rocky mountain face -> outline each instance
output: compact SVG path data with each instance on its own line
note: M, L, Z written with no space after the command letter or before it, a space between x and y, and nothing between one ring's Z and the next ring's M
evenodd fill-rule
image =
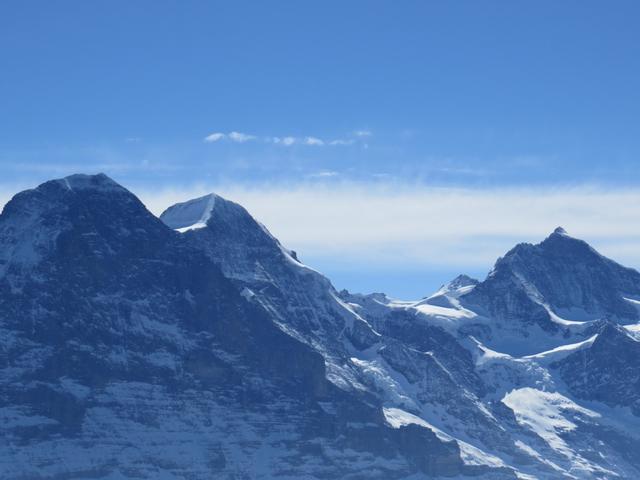
M349 377L350 373L345 371L341 364L353 349L365 348L376 342L378 336L371 326L356 314L341 300L329 281L319 273L298 261L295 253L284 249L278 241L241 206L217 196L207 196L184 203L172 206L159 217L170 227L184 232L184 237L208 256L237 287L248 300L261 306L271 314L275 322L286 332L323 353L331 376ZM199 212L194 217L191 212Z
M299 478L304 475L360 477L364 469L389 478L416 473L455 475L465 470L455 442L441 440L430 430L409 425L394 429L386 422L381 407L368 398L338 389L328 380L322 355L281 330L266 309L248 299L198 247L151 215L133 195L104 176L74 176L19 194L7 205L0 219L0 249L3 253L0 299L2 347L0 351L1 405L0 471L3 478L259 478Z
M610 406L629 407L635 416L640 416L640 343L637 337L625 328L615 324L607 322L600 330L596 338L590 346L574 353L553 364L551 368L558 369L561 377L575 396L582 399L598 401Z
M489 277L464 298L470 302L484 303L491 315L521 320L525 307L540 306L544 307L538 321L551 330L552 317L554 313L560 317L574 317L578 320L598 318L607 315L621 321L636 323L639 318L639 309L627 299L640 296L640 272L624 267L600 255L584 241L571 237L561 228L557 228L550 236L538 245L520 244L499 259ZM535 323L539 309L532 308L524 318ZM506 291L510 295L504 299Z
M0 477L9 479L126 478L344 478L631 479L640 477L640 338L638 319L640 274L603 257L559 228L539 245L519 245L502 257L483 282L462 275L418 302L395 301L382 294L365 295L335 290L328 279L302 263L241 206L213 194L169 207L159 219L150 214L133 194L103 175L73 175L15 195L0 217Z
M461 297L462 304L481 315L494 320L491 332L478 330L476 334L488 343L512 353L533 353L537 350L580 338L588 321L605 318L610 318L621 323L637 323L639 319L640 275L637 271L622 266L600 255L584 241L571 237L562 228L558 228L540 244L520 244L499 259L485 281Z
M499 433L499 426L480 403L476 394L483 389L478 379L474 377L470 354L442 329L417 326L421 340L405 341L412 333L409 326L402 330L404 312L397 312L397 322L377 322L372 319L365 320L366 312L358 313L359 305L349 303L348 298L338 293L324 276L301 263L241 206L219 197L207 196L168 208L160 217L168 226L183 232L184 237L208 255L236 285L249 301L265 308L282 330L310 346L324 357L328 379L337 387L346 391L365 392L380 404L403 407L414 413L435 404L442 405L443 416L459 419L466 415L472 423L487 424L487 428ZM452 395L461 400L458 404L447 404ZM438 350L427 353L427 343ZM405 392L410 388L416 392Z

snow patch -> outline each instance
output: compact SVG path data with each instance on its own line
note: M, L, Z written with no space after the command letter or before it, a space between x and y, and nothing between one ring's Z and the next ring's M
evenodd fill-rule
M586 340L571 344L564 345L542 352L535 354L524 356L525 359L550 360L556 361L567 356L572 353L592 345L598 335L596 334Z
M497 457L487 453L468 443L455 438L439 429L421 418L417 416L398 408L383 408L383 412L386 421L393 429L412 424L419 425L432 431L439 440L447 442L455 441L459 444L461 460L467 465L486 465L494 468L507 467L504 461Z
M370 360L359 359L352 356L351 362L361 370L365 377L368 377L379 391L382 392L387 401L414 409L418 408L417 404L405 390L398 379L394 378L390 372L394 371L390 369L384 360L378 357Z
M503 353L501 353L491 349L483 344L473 336L470 336L470 339L475 343L477 347L480 351L476 360L476 365L480 366L488 362L499 360L513 360L513 356Z
M629 333L636 341L640 341L640 323L636 323L638 324L628 325L627 325L622 328L625 328Z
M517 422L531 430L543 439L553 449L570 459L575 460L577 455L567 444L560 434L577 429L577 425L569 419L570 415L580 415L591 418L599 418L600 414L578 405L568 398L556 392L547 392L527 387L513 390L503 398L502 402L514 412Z
M204 228L207 226L207 222L210 220L217 197L214 193L208 195L174 205L162 214L161 218L164 223L171 228L181 233L192 230Z

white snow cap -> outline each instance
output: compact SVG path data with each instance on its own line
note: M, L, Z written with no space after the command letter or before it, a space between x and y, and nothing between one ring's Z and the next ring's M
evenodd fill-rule
M560 226L556 228L553 233L555 234L564 235L568 235L567 231L564 228Z
M211 217L212 212L217 198L217 194L211 193L211 194L181 203L176 204L169 208L161 215L161 219L166 225L175 230L182 232L206 227L207 223Z

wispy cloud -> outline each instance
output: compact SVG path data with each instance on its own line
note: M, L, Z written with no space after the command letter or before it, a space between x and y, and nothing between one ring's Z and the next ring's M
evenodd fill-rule
M265 141L270 142L276 144L281 144L285 146L290 146L297 142L295 137L288 136L286 137L272 137L270 138Z
M244 133L233 131L228 134L229 139L233 141L233 142L242 143L249 141L254 140L258 137Z
M204 142L209 143L214 143L226 140L237 143L245 143L251 141L257 141L268 144L273 144L288 147L296 145L301 145L318 147L327 146L346 146L353 145L358 141L372 135L371 131L359 130L344 138L321 138L317 136L310 135L297 137L289 135L279 136L270 136L260 137L256 135L233 131L228 133L220 132L214 132L208 135L204 138Z
M420 269L456 268L460 270L488 270L497 258L519 242L538 242L561 224L570 234L586 240L604 254L628 266L640 268L640 189L626 188L611 189L590 186L559 188L543 187L509 188L440 188L414 185L388 179L373 183L342 182L337 171L323 170L307 176L307 181L295 184L250 187L238 184L201 184L188 187L155 188L128 186L155 215L177 202L214 192L243 205L288 247L298 250L304 258L314 258L322 264L337 263L393 269L397 272ZM0 207L19 190L34 185L0 184Z
M316 137L309 136L304 139L304 143L307 145L314 146L321 146L326 145L324 141Z
M226 134L219 132L215 132L205 137L204 140L206 142L216 142L222 140L226 138Z
M257 139L257 136L247 134L242 132L232 131L227 134L220 132L215 132L205 137L204 140L205 142L212 143L227 139L233 142L238 143L243 143Z
M351 139L347 140L343 139L338 139L334 140L329 141L329 145L335 146L346 145L351 145L355 143L355 140Z
M335 171L323 170L325 171L321 171L307 175L307 178L327 178L338 177L339 173Z
M356 130L354 133L355 136L360 137L369 137L373 135L371 131L369 130Z
M397 269L455 267L461 269L489 269L495 260L518 242L538 242L560 224L572 235L586 239L605 254L630 266L640 266L640 210L636 208L640 201L640 189L609 190L595 187L553 188L546 187L469 189L424 187L390 181L371 183L340 182L336 172L322 171L308 177L310 182L295 185L252 188L241 186L200 186L192 189L161 192L139 192L143 201L157 214L172 203L214 191L243 205L289 247L298 250L308 257L324 258L330 261L393 266ZM337 180L328 183L312 181L332 177Z

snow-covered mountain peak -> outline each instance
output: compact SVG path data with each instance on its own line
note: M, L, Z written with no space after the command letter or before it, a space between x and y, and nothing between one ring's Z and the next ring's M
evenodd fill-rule
M522 268L523 266L552 260L556 257L561 257L566 255L570 255L584 261L589 261L596 260L603 257L585 241L569 235L565 229L561 227L557 227L554 231L545 238L542 242L535 244L525 242L517 244L512 248L503 256L499 258L488 276L494 276L502 269Z
M569 235L565 230L560 227L558 227L543 241L538 245L547 251L545 253L557 253L560 251L564 254L568 252L578 255L585 255L600 256L600 254L584 240Z
M106 192L122 191L126 191L126 189L102 172L94 175L80 174L74 174L55 181L61 184L68 190L74 191L77 190L94 190Z
M165 224L171 228L182 232L195 229L206 227L207 223L211 218L214 207L217 201L226 201L213 193L207 195L171 206L163 212L160 218Z
M6 216L23 215L28 213L35 214L54 208L63 204L68 204L70 200L69 193L90 191L98 193L120 194L124 193L132 196L126 189L104 174L100 173L95 175L75 174L66 177L45 182L35 188L26 190L17 194L6 204L3 212Z
M276 244L280 248L279 243L243 206L213 193L207 195L172 205L160 215L160 220L171 228L182 233L209 227L209 231L219 231L232 236L265 237L268 243Z
M581 306L592 307L601 297L604 301L606 296L616 298L625 294L634 295L640 292L640 273L632 269L626 268L603 256L584 241L570 236L560 227L539 244L519 244L496 262L491 274L479 287L480 291L492 285L505 284L516 284L541 300L561 308ZM633 315L633 307L620 298L620 304L628 305L626 309Z
M105 220L112 220L116 217L123 223L128 223L133 229L136 221L143 217L148 220L153 218L138 198L125 188L103 173L94 175L76 174L46 182L33 189L26 190L15 195L5 206L0 221L16 223L21 218L39 218L45 221L47 228L65 221L78 225L91 219L106 228L110 228L111 224ZM151 220L158 225L158 220Z
M326 359L332 374L341 377L345 375L342 363L337 363L333 357L340 355L347 356L344 340L349 340L358 347L369 346L377 341L376 333L339 295L325 276L301 263L294 252L285 249L275 237L242 206L217 196L211 197L207 196L170 207L160 217L168 226L181 232L188 241L197 246L220 267L224 274L234 282L247 298L270 311L287 333L309 344L314 344L331 339L325 346L325 352L331 352Z
M208 195L174 205L166 209L160 216L160 220L173 229L182 233L197 230L205 231L222 241L228 242L230 247L234 243L236 248L242 248L247 246L270 250L279 254L284 253L296 261L293 253L282 248L278 240L242 206L213 193Z
M448 290L457 290L461 288L474 286L478 284L479 281L465 274L461 274L456 277L442 287Z
M79 258L85 255L106 258L121 250L142 251L144 246L139 244L149 238L166 239L172 232L152 215L134 195L104 174L93 175L74 175L46 182L35 188L18 193L6 205L0 217L0 276L13 269L18 273L54 256L60 255L70 258Z
M479 281L464 274L460 274L452 280L442 285L438 291L417 303L416 306L425 304L449 308L454 308L458 305L456 299L463 295L467 294L472 291L479 282Z
M491 319L490 326L494 333L478 334L492 348L503 348L504 352L512 354L531 354L541 350L558 347L570 338L572 342L584 341L588 328L594 321L608 317L619 323L626 324L640 320L639 310L633 299L640 298L640 273L632 269L626 268L601 255L586 242L557 230L539 244L520 243L497 261L490 275L468 293L459 297L463 306ZM516 339L526 337L537 340L523 343Z

